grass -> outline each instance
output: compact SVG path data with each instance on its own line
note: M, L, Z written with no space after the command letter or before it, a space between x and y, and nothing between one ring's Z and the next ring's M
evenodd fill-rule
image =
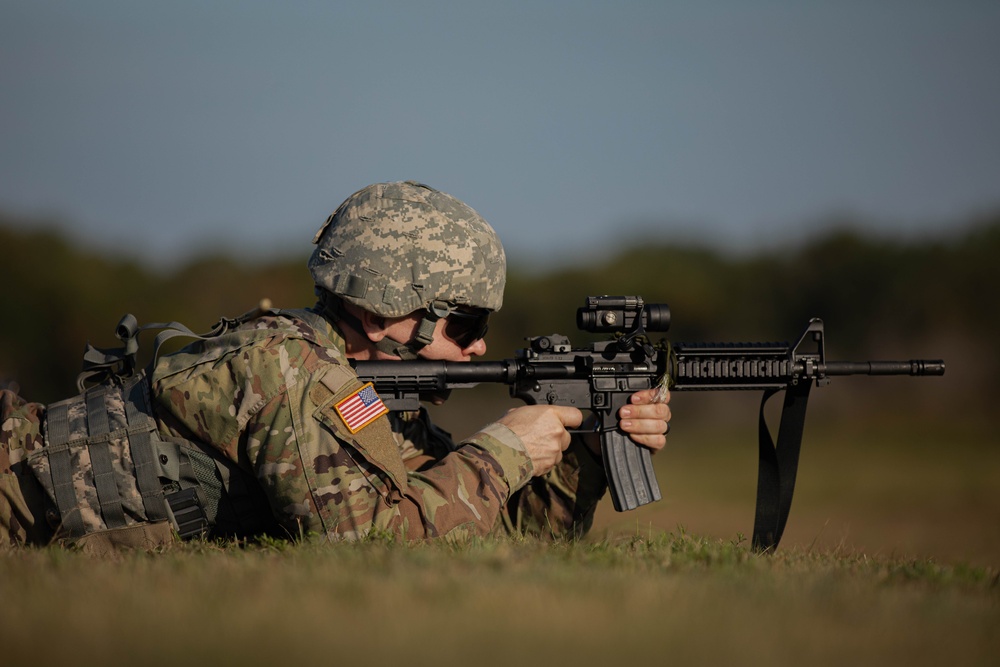
M57 549L22 551L0 557L0 636L7 665L104 664L290 664L301 660L338 662L353 658L379 664L507 664L513 661L606 664L632 659L654 662L846 664L989 664L1000 647L995 631L1000 621L1000 584L995 570L787 549L771 557L754 554L742 543L676 533L589 542L549 544L515 539L468 540L460 543L405 545L382 539L335 545L274 543L240 548L204 544L184 545L156 555L132 554L111 562Z
M944 563L1000 567L1000 450L991 426L962 428L948 423L904 424L863 421L832 423L818 419L807 425L791 514L779 550L794 548L935 560ZM602 504L595 526L598 537L634 534L639 531L670 531L683 524L692 534L731 539L739 532L749 535L752 529L756 486L756 433L739 425L678 427L669 448L654 458L664 500L622 515Z
M739 406L715 420L689 418L680 399L669 448L655 458L664 500L622 515L604 501L588 540L553 544L513 538L407 545L384 538L335 545L268 543L252 546L185 544L158 554L130 554L115 560L94 560L80 553L52 548L0 553L0 665L276 665L356 661L381 665L620 664L861 665L993 665L1000 648L1000 451L991 427L922 420L907 424L832 419L819 412L807 426L795 499L785 536L776 554L764 557L749 550L756 474L755 405Z

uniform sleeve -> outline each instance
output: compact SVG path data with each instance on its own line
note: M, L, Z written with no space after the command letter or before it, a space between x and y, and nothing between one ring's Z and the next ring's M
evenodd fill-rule
M508 502L502 515L502 526L507 532L554 539L583 537L591 528L596 509L608 486L602 463L578 437L574 437L561 462L545 475L533 478L527 485L515 493Z
M281 523L290 531L336 538L356 538L383 531L409 540L470 534L486 535L498 521L506 501L531 478L532 466L517 437L503 427L485 429L437 462L418 471L407 471L386 415L374 419L353 431L335 407L362 387L356 379L337 374L350 372L331 368L317 374L317 381L297 384L271 399L246 426L246 451Z
M46 407L38 403L30 403L8 390L0 390L0 553L15 545L48 543L52 537L52 531L43 519L44 509L48 503L43 490L34 477L26 468L25 457L45 446L42 428Z
M546 475L533 478L523 487L511 495L493 532L530 535L548 538L581 537L590 529L596 507L607 489L606 478L601 461L580 441L575 438L562 461ZM392 418L393 425L408 468L418 470L454 450L457 446L448 434L432 424L425 410L421 410L419 416L415 414L406 419ZM507 429L494 425L483 430L492 433L500 440L504 441ZM510 434L515 442L517 437ZM519 446L510 441L511 446Z

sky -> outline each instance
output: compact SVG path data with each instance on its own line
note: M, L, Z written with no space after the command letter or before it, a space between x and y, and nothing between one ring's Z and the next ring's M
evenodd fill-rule
M351 193L374 181L417 180L452 194L476 208L498 231L512 262L540 268L600 257L621 247L649 241L693 240L728 250L750 250L806 238L839 217L864 218L875 232L901 237L941 232L958 221L1000 209L1000 3L995 0L683 1L293 1L0 0L0 212L38 225L52 219L79 241L167 265L216 249L247 258L310 252L310 239L328 214Z

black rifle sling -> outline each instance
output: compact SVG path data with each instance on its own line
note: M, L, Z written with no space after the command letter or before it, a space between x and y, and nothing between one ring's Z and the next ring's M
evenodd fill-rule
M759 417L759 446L758 479L755 520L752 539L752 548L759 552L774 552L780 540L790 511L793 496L808 399L812 383L808 380L787 386L780 421L776 446L767 426L764 413L766 403L779 389L767 389L762 398Z

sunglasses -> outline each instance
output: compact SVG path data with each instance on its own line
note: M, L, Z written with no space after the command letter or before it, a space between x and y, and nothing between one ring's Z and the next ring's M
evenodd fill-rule
M463 349L467 348L478 340L484 338L488 330L488 321L490 312L486 310L478 310L474 312L468 312L459 310L449 306L445 328L445 334Z

